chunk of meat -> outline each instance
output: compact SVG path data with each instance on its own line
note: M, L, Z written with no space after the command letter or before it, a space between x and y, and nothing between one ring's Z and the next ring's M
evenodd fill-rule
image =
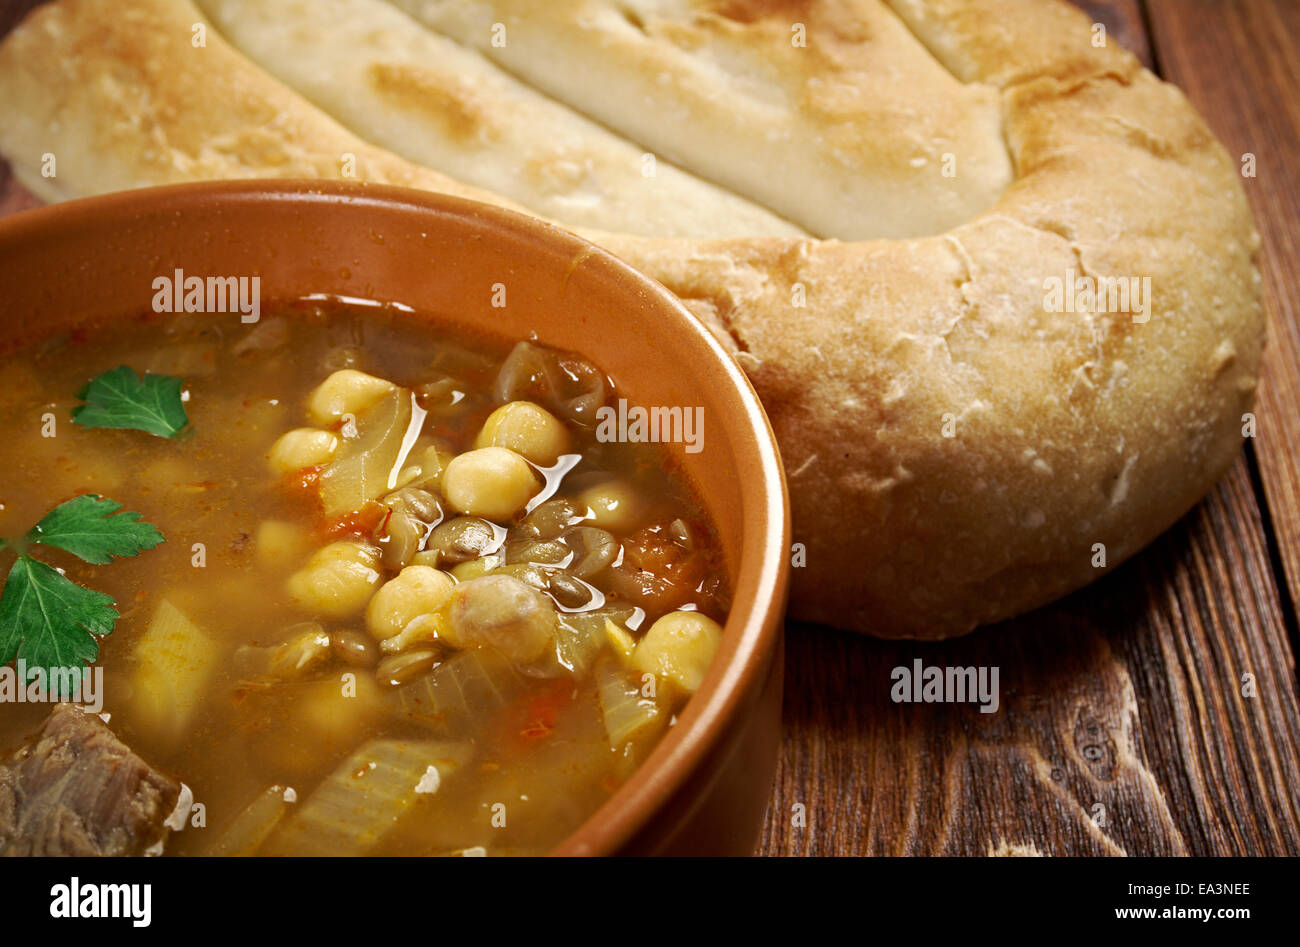
M37 738L0 765L0 856L110 856L139 855L164 840L168 831L164 823L175 807L181 786L149 766L116 737L100 719L65 703L53 709Z

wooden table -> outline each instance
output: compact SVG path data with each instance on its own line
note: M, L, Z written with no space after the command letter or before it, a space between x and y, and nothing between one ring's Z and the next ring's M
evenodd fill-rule
M1300 716L1295 659L1300 595L1300 394L1300 238L1293 226L1300 218L1300 2L1289 0L1078 0L1110 34L1187 93L1234 155L1255 154L1257 176L1245 181L1263 237L1261 260L1271 336L1258 408L1258 433L1221 483L1198 507L1142 554L1093 586L1049 608L957 641L939 644L887 643L817 627L791 625L788 630L784 744L761 851L766 854L938 854L1039 853L1047 855L1300 854ZM895 705L888 700L890 670L919 657L929 664L999 666L1002 710L985 716L969 705ZM0 165L0 215L38 205ZM0 5L0 36L34 3L10 0Z

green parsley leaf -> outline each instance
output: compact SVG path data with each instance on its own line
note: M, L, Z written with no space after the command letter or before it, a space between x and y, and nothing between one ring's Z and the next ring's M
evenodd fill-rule
M93 379L77 396L87 403L75 408L71 412L74 422L87 427L137 429L162 437L174 437L185 427L188 421L181 394L183 379L149 373L139 376L130 366L122 365Z
M114 557L131 556L164 542L161 532L137 513L120 513L122 506L114 500L87 493L51 509L16 545L0 538L0 550L13 547L18 554L0 593L0 666L22 657L29 669L81 668L98 657L97 637L109 634L119 616L112 596L80 586L50 566L30 556L25 549L31 544L59 548L93 564L109 564Z
M20 656L30 668L80 667L97 659L98 645L95 637L109 634L120 615L114 608L114 600L108 595L79 586L48 565L27 556L20 556L11 569L0 597L0 666Z
M123 507L117 501L86 493L56 507L44 516L26 536L28 542L59 548L93 564L109 564L114 557L134 556L145 549L152 549L165 540L157 527L141 520L141 514L132 512L118 513Z

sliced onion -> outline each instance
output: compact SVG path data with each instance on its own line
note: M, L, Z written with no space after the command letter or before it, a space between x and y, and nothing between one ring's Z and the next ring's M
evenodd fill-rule
M455 655L421 678L398 689L400 704L409 718L443 732L462 734L472 733L491 719L498 710L521 694L526 687L526 679L519 675L505 657L490 649L472 649Z
M642 741L658 733L666 723L666 715L655 700L642 697L638 685L612 659L597 662L595 673L598 692L606 730L611 748L618 750L631 740Z
M322 499L326 515L332 517L361 508L367 501L376 499L390 490L390 477L401 458L412 420L412 395L406 389L394 389L356 418L357 436L343 438L332 462L322 470L320 479Z

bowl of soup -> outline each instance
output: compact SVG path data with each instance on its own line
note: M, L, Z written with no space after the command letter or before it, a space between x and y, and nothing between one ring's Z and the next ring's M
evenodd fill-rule
M0 423L4 423L0 651L11 686L0 690L0 763L33 825L81 781L100 787L97 752L137 768L118 798L96 788L91 843L106 853L309 855L743 854L753 851L767 804L779 741L782 621L790 544L787 497L775 442L757 397L727 352L665 289L584 240L532 218L442 195L345 182L225 182L126 192L32 211L0 222ZM22 838L23 812L0 847L41 854L54 843ZM75 759L75 769L52 780L48 759Z

